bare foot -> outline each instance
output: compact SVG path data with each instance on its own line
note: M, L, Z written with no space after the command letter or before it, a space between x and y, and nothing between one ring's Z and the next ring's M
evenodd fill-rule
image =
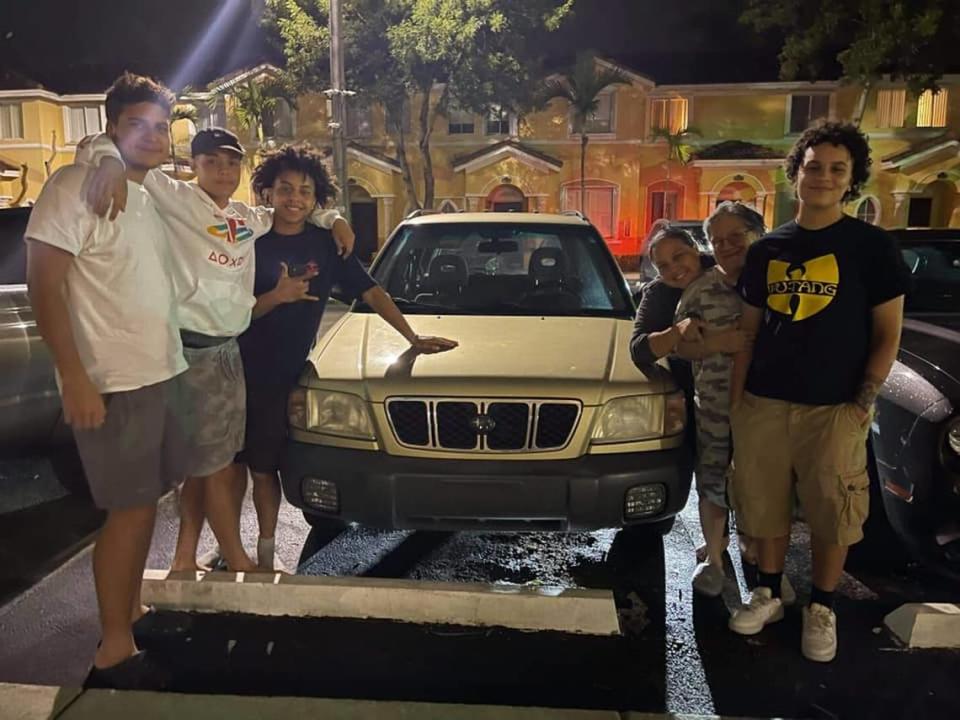
M211 568L196 561L179 561L175 559L171 565L170 572L184 573L185 572L210 572Z

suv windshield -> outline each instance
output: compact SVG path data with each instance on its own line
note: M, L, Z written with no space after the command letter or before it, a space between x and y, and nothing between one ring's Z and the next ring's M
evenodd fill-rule
M906 299L905 311L909 313L931 313L957 312L960 307L960 242L931 242L903 247L901 253L911 274L912 288Z
M406 313L502 315L599 316L632 319L633 309L623 277L598 234L589 226L524 223L462 223L409 224L401 229L376 263L372 275ZM370 310L361 302L357 310Z

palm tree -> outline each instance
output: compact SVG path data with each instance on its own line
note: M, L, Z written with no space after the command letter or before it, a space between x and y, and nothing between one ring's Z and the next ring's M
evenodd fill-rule
M169 125L170 144L174 175L178 175L178 163L173 128L174 123L179 120L186 119L196 123L198 112L196 107L190 104L177 104L174 108L171 114Z
M667 153L666 164L667 180L670 181L670 169L671 163L675 162L683 166L689 163L694 149L688 142L694 136L698 137L702 135L697 128L689 127L673 132L668 128L655 127L651 131L651 143L663 139L667 144Z
M585 213L585 165L587 144L589 140L588 123L598 109L600 94L609 87L616 84L625 84L629 82L625 74L618 69L605 66L597 67L596 55L581 52L578 56L572 72L564 76L551 78L546 81L544 100L548 101L557 98L567 99L573 113L573 130L580 134L580 210Z
M276 105L280 97L270 84L259 83L249 79L245 84L238 87L234 93L234 110L237 121L241 127L247 130L254 129L259 146L263 144L264 138L264 120L266 116Z

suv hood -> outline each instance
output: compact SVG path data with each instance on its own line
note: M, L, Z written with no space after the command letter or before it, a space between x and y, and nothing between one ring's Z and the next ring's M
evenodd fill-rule
M675 387L667 372L659 367L643 373L632 364L628 347L634 323L613 318L446 316L413 315L407 318L418 334L448 337L460 343L454 350L431 355L413 355L406 340L376 314L350 312L319 341L308 359L317 374L304 377L307 385L364 394L371 401L382 402L389 396L410 395L549 397L579 399L586 405L596 405L618 395L660 393Z

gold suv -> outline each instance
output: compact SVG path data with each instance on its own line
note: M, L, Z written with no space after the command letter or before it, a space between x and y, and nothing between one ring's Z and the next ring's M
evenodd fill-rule
M417 333L455 338L460 347L437 355L415 355L404 339L361 302L316 342L299 386L290 397L290 440L281 472L286 496L313 523L354 521L375 526L406 529L573 530L642 525L665 531L687 498L691 476L690 452L683 442L686 415L683 395L662 366L643 373L632 364L629 350L634 308L626 282L598 231L580 216L514 213L461 213L412 216L398 226L376 259L371 273L405 313Z

